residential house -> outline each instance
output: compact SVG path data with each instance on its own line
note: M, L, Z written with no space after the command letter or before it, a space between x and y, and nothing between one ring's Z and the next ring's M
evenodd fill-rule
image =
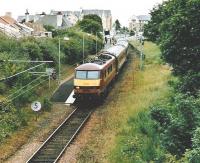
M136 32L136 34L140 32L143 32L143 29L144 25L148 23L148 20L149 22L151 18L150 15L137 15L139 16L133 15L129 20L129 30L132 30Z
M63 15L64 19L68 20L68 21L72 27L73 26L77 23L77 22L79 19L81 15L81 12L79 11L59 11L51 10L50 15L57 15L59 13Z
M52 38L52 32L50 32L46 31L46 30L43 26L43 25L39 23L25 22L24 24L29 27L33 29L32 36L37 37L48 37Z
M5 34L12 37L19 38L25 36L30 36L33 30L33 29L27 26L17 22L16 20L11 17L11 13L6 13L6 15L4 16L0 16L0 31Z
M54 14L50 13L51 14L47 14L43 12L40 14L30 15L27 10L24 16L19 16L17 20L22 23L26 22L27 24L27 22L36 23L43 25L43 26L46 25L52 26L57 29L61 29L70 27L74 25L74 23L69 20L74 19L70 16L63 15L63 13L59 11Z

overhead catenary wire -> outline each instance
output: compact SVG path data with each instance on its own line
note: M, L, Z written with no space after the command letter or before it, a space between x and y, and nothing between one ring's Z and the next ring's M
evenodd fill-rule
M5 107L9 106L11 101L12 101L18 97L29 91L43 83L49 79L44 79L44 80L30 88L31 89L28 89L20 94L19 94L13 98L6 101L7 105Z
M45 64L46 63L42 63L40 64L35 66L20 72L15 74L8 77L7 77L0 79L0 82L14 77L26 72L36 68Z
M30 85L36 81L43 77L43 75L40 76L32 81L26 85L22 87L12 94L10 94L10 95L5 98L8 99L14 95L15 94L19 92L25 88L26 87Z
M25 63L52 63L55 61L40 61L26 60L1 60L5 62L7 62L5 61L12 62Z
M38 84L25 91L11 99L8 100L11 101L12 101L23 94L31 90L44 82L48 80L46 79L45 79Z

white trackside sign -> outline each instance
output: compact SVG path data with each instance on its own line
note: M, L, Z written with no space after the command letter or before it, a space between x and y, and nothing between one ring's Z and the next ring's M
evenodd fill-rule
M41 103L37 101L34 101L31 105L32 110L37 112L38 111L41 109Z

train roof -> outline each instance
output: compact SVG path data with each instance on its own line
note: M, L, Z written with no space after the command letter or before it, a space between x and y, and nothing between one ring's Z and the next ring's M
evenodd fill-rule
M102 70L107 64L111 62L114 58L112 55L101 53L103 54L101 54L94 59L89 62L90 63L85 63L77 67L76 70L90 70L88 71L95 70Z
M106 52L112 53L111 54L116 56L117 58L125 48L124 46L120 45L116 45L114 46L113 46L106 50Z
M117 41L116 45L121 45L125 47L129 47L128 46L129 43L125 40L119 40L121 41Z
M88 71L93 70L100 70L104 67L101 65L99 65L95 63L87 63L83 64L77 67L76 70L90 70Z

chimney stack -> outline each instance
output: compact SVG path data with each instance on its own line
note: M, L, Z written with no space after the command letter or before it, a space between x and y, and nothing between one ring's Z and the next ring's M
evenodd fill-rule
M29 22L29 14L28 9L26 9L26 14L25 12L26 19L25 17L25 22Z

